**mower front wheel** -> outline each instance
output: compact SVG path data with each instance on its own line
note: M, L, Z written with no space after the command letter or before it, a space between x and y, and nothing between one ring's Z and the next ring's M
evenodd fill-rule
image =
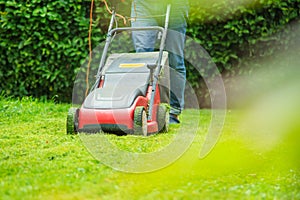
M147 136L147 115L145 110L143 106L139 106L135 108L134 115L134 135L140 135Z
M73 107L69 109L67 117L66 127L66 131L68 135L71 134L77 134L78 130L78 108L75 108Z
M158 132L160 132L164 133L168 132L169 124L169 111L168 104L163 103L158 106L157 118L158 126Z

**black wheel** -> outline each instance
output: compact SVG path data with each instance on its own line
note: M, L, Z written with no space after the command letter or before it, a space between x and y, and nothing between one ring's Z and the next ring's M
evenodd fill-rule
M158 107L157 118L158 128L158 132L168 132L169 124L169 111L168 104L160 104Z
M78 126L78 110L79 109L71 107L73 108L70 108L68 112L66 126L66 130L67 134L77 134L78 130L77 132Z
M147 115L145 110L143 106L137 106L134 112L134 134L137 135L142 135L147 136Z

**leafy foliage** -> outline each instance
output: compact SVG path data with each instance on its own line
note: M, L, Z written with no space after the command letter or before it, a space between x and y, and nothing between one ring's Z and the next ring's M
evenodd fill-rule
M74 70L79 66L83 59L87 55L88 47L88 26L89 22L85 15L88 13L89 3L82 0L77 1L73 0L69 1L48 1L35 0L31 1L0 1L1 15L1 25L0 34L1 39L0 48L1 76L0 87L6 94L16 96L30 95L35 96L44 96L51 99L54 95L58 95L61 100L66 100L71 96L72 81L74 78Z
M279 51L286 50L293 46L298 39L297 32L295 32L295 23L299 27L300 19L300 0L287 0L283 1L277 0L232 1L223 0L225 1L197 1L192 3L189 21L189 27L186 33L194 40L202 46L209 54L212 60L217 66L224 78L251 73L256 66L250 66L249 61L268 57ZM193 66L188 65L188 80L193 86L200 100L205 106L209 106L208 95L204 82L199 80L203 79L195 70ZM193 57L191 54L186 57ZM207 69L207 66L202 67Z
M284 38L274 38L272 36L287 26L284 26L293 20L298 19L299 21L300 9L300 0L288 0L284 1L274 0L268 1L264 0L256 1L247 7L242 6L232 13L231 12L232 9L224 9L224 5L220 4L213 4L212 9L221 15L213 15L208 18L208 20L204 20L205 12L203 14L195 8L191 10L190 23L188 34L197 40L209 53L212 57L214 62L223 70L230 69L235 62L233 61L240 61L240 58L262 54L261 52L255 52L258 48L254 45L264 43L264 46L268 46L268 43L274 43L274 39L280 40ZM270 45L274 47L263 54L265 55L273 54L274 48L279 48L275 45ZM234 7L227 4L226 8ZM230 1L222 1L226 3ZM289 43L284 45L290 45Z

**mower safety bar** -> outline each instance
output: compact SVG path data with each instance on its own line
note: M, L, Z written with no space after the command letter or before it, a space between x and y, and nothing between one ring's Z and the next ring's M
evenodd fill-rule
M111 26L107 35L106 42L103 52L101 60L99 65L98 72L96 76L96 83L93 87L92 90L99 85L100 82L101 72L104 66L106 57L107 56L108 48L110 44L114 34L118 32L127 31L157 31L161 32L163 37L165 37L166 34L164 34L166 29L162 27L158 26L150 26L146 27L124 27L111 29ZM161 60L163 47L165 45L161 45L160 48L160 53L159 60ZM165 40L165 38L161 38L164 40ZM159 64L158 62L157 66ZM164 44L164 41L163 42Z
M164 30L164 28L163 27L157 26L150 26L148 27L129 27L115 28L109 31L108 36L111 36L117 32L128 31L139 31L148 30L146 31L151 30L156 30L161 32L162 34Z

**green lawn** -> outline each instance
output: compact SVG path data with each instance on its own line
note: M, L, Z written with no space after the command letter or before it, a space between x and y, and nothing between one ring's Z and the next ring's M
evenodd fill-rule
M279 139L274 138L265 142L266 138L259 135L255 128L242 125L247 123L247 112L235 111L228 111L221 138L211 153L203 159L199 159L199 154L209 127L211 114L211 110L201 110L199 127L194 141L186 153L174 163L169 166L155 172L138 174L125 173L116 171L98 161L89 153L78 135L65 135L65 128L66 115L69 105L48 102L44 103L27 98L20 100L0 98L0 199L300 199L300 168L298 140L299 126L287 126ZM170 126L170 133L155 135L145 138L126 136L119 137L111 135L105 137L119 148L127 151L144 153L157 151L172 141L180 126ZM198 111L194 110L186 110L183 114L183 127L186 122L197 126L193 121Z

